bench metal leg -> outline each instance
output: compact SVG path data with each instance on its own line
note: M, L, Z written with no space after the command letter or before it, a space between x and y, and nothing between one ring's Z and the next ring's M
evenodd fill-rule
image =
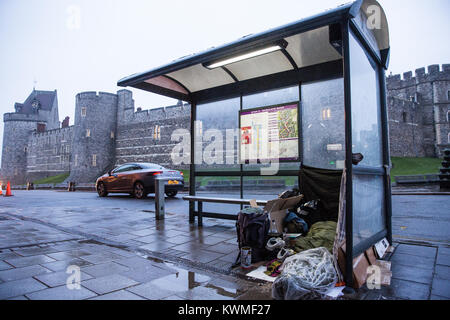
M203 211L202 213L203 209L203 205L201 201L199 201L198 204L198 226L202 226L203 224L202 217Z
M189 223L194 223L195 221L194 210L195 212L195 203L194 201L190 201L189 204Z

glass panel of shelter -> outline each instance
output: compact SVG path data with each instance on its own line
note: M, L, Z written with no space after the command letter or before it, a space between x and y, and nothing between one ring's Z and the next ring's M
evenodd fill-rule
M377 65L366 52L354 34L350 31L349 36L350 62L350 69L352 120L352 137L353 153L361 153L365 157L358 165L354 166L358 171L354 170L352 179L353 191L353 243L354 247L363 241L386 229L384 178L383 174L364 174L364 168L382 168L383 164L380 95L378 72Z

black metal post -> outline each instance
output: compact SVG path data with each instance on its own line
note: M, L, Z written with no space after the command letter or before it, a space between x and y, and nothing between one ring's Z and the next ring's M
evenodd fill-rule
M384 170L384 182L385 209L385 213L387 233L387 239L392 246L392 219L391 221L392 213L391 190L391 185L390 170L391 166L390 159L389 131L388 120L388 114L386 96L386 85L385 70L380 65L378 68L379 81L380 93L380 100L382 132L383 160Z
M345 105L345 135L346 157L345 163L346 171L346 210L345 214L346 242L345 280L347 292L352 292L351 288L353 287L353 210L352 167L352 133L351 100L350 58L349 43L349 22L347 19L342 22L343 56L344 93Z
M195 131L196 109L196 102L191 100L191 105L190 128L190 166L189 189L189 195L195 196L196 181L195 170ZM194 217L195 205L194 201L189 201L189 222L194 224L195 219Z

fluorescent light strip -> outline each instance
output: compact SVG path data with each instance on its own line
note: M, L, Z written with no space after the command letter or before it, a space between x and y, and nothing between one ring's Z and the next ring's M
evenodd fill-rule
M230 64L247 59L251 58L278 50L282 50L282 47L278 45L274 45L276 46L273 46L258 50L254 51L235 57L223 60L213 63L209 65L205 65L207 68L212 69L220 67L226 65Z

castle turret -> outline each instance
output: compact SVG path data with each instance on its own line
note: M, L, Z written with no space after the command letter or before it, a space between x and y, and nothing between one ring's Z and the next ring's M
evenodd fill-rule
M76 99L73 139L72 143L71 172L70 176L68 180L80 183L88 183L95 182L96 178L107 171L114 165L115 159L115 140L117 120L117 114L118 96L114 94L102 92L85 92L77 94Z
M58 110L57 95L56 91L43 91L33 90L24 103L15 103L15 112L11 113L5 113L3 119L4 123L4 127L2 151L2 179L11 181L12 184L22 184L26 182L27 170L27 160L28 144L32 133L42 128L53 129L59 127Z

